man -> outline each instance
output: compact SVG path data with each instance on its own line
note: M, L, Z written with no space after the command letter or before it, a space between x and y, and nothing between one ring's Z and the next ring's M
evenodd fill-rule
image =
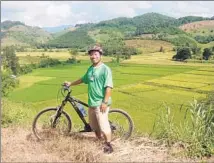
M113 87L112 74L111 69L102 62L101 59L103 52L102 48L98 46L95 46L89 50L88 53L90 57L92 64L88 69L85 75L81 78L80 79L73 82L69 82L65 81L64 85L65 84L68 86L72 86L77 85L83 83L88 84L88 99L89 111L88 109L89 121L90 127L94 130L97 138L101 140L101 135L103 134L105 141L104 152L107 153L112 153L113 149L110 143L111 141L111 130L110 125L108 119L109 106L111 105L111 90Z

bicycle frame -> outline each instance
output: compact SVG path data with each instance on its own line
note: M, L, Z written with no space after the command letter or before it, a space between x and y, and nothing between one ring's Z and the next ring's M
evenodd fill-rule
M71 96L70 97L71 92L70 89L66 96L64 100L62 102L59 108L59 110L62 110L66 104L67 102L71 102L70 103L74 109L77 113L80 118L84 124L85 126L85 130L87 131L91 131L91 127L90 126L86 121L86 120L83 115L81 111L79 109L76 104L77 103L84 105L85 107L89 107L89 105L84 102L81 101Z

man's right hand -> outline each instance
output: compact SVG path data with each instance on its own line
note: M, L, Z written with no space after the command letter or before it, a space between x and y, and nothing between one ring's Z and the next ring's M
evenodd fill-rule
M71 82L65 81L64 84L65 86L70 87L71 86Z

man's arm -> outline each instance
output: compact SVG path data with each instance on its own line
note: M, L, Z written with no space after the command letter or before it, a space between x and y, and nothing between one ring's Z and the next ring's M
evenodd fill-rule
M105 94L105 96L103 102L106 103L108 102L109 98L111 95L111 89L113 88L109 87L106 87Z
M100 111L103 112L105 112L107 107L107 103L111 95L111 89L113 88L109 87L106 87L105 94L105 96L101 105Z
M71 82L65 81L64 83L65 85L70 87L71 86L77 85L83 83L82 79L81 78L73 82Z

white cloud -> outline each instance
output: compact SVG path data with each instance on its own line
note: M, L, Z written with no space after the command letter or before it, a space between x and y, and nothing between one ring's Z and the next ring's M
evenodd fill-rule
M102 6L107 8L107 9L111 15L114 15L114 17L132 17L137 15L136 11L134 10L139 9L148 9L152 7L152 6L151 2L147 1L124 1L126 2L120 1L109 1L107 2L102 2Z
M213 10L214 12L214 2L209 2L195 1L178 1L172 2L172 1L170 2L164 2L167 7L164 9L164 13L168 13L166 14L173 16L177 18L185 16L197 16L212 17L210 16L214 15ZM159 3L160 5L160 2Z
M36 1L16 2L18 1L14 2L9 1L11 2L2 2L2 5L3 9L13 11L15 12L11 12L7 13L7 19L16 20L22 21L23 22L29 25L44 26L56 26L61 24L62 23L66 23L69 19L72 14L71 10L71 6L67 4L58 4L54 2L42 1Z
M210 2L184 1L145 1L3 1L1 5L2 21L9 19L10 20L15 20L21 21L28 25L44 27L45 26L55 26L69 24L74 24L82 22L96 22L109 19L120 17L132 17L136 16L140 13L155 12L166 14L173 17L180 17L189 15L198 16L205 16L210 17L214 15L213 10L214 2Z

